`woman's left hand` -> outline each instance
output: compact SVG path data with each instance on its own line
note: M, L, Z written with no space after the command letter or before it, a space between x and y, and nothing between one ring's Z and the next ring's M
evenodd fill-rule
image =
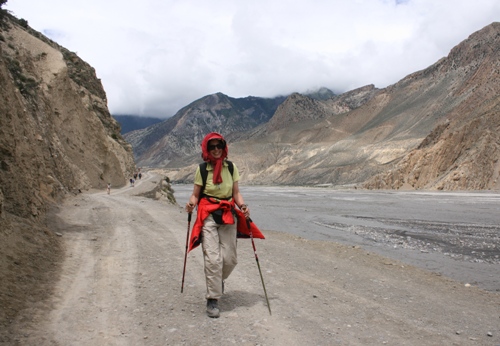
M248 220L249 216L250 218L250 212L249 207L245 204L244 204L240 206L240 209Z

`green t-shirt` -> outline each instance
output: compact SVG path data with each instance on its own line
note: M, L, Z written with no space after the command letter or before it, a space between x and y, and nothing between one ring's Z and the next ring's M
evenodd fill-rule
M233 182L237 182L240 178L238 170L235 164L233 163L234 168L232 177L229 170L228 165L224 160L221 175L223 182L220 184L213 185L213 168L211 164L207 162L207 178L205 187L204 194L218 198L227 198L232 197L233 191ZM200 167L198 166L195 174L195 178L194 182L196 185L203 186L203 181L200 170Z

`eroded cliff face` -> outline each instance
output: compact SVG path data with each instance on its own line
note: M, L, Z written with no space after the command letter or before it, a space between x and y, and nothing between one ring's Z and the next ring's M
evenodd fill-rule
M61 250L58 239L47 225L47 211L65 198L83 190L104 188L108 182L115 186L123 186L135 169L131 147L121 138L119 124L110 116L107 106L106 96L93 68L72 53L41 35L10 16L6 16L0 26L0 163L0 278L0 323L6 323L26 301L27 297L43 285L43 279L48 269L54 266Z
M303 96L291 96L280 106L271 120L254 136L243 142L232 144L230 151L232 159L242 168L243 181L261 184L313 185L320 184L336 186L382 189L499 190L500 154L500 23L493 23L474 34L451 50L450 54L426 69L413 73L395 84L380 90L361 89L354 93L356 101L342 111L338 98L327 101L308 100Z
M192 122L201 121L208 126L199 132L201 137L213 127L224 133L230 144L229 158L239 166L243 182L253 184L320 185L377 189L386 189L499 190L498 177L500 173L500 95L500 23L493 23L475 33L452 49L448 55L427 68L409 75L387 88L378 89L370 85L324 100L311 98L301 94L292 94L278 107L270 120L242 133L235 133L235 127L225 127L223 122L212 127L213 115L207 112L202 119L195 111L179 115ZM174 181L192 182L195 163L199 161L199 139L195 137L193 143L177 161L175 166L156 162L156 166L170 169L170 176ZM172 132L167 142L175 142L180 135ZM158 139L159 147L163 147L165 143Z
M440 103L435 104L433 111L438 113L440 117L434 129L427 135L419 146L403 157L396 167L378 175L364 184L364 187L397 189L402 188L450 190L476 190L499 189L500 160L500 23L493 24L475 33L451 51L448 57L429 68L413 75L409 79L431 82L438 87L447 86L438 90L444 95ZM422 86L420 82L414 86Z

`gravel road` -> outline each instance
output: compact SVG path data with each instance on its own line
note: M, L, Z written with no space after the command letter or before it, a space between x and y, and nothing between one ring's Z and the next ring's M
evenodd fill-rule
M65 257L60 276L54 278L53 297L22 314L12 327L17 333L14 344L27 345L357 345L500 345L500 294L455 280L435 271L426 270L364 247L371 242L374 249L399 247L401 251L414 251L426 256L433 254L432 246L413 246L409 238L404 244L395 243L380 230L382 223L399 230L417 225L423 229L429 228L419 222L425 217L416 215L414 224L401 224L402 217L388 216L382 220L361 212L347 193L334 198L338 207L306 221L311 229L301 229L302 211L313 208L316 202L308 205L309 192L292 198L276 189L274 202L258 197L258 190L244 186L243 191L255 221L268 239L255 241L272 311L269 315L250 240L239 240L239 264L226 283L226 292L220 303L222 317L210 320L205 313L203 263L200 248L189 254L184 292L180 291L188 219L180 207L140 196L157 185L158 177L147 174L136 186L113 190L109 196L103 191L82 194L66 202L55 216L54 223L64 239ZM458 263L472 263L469 258L444 255L445 247L435 253ZM476 265L498 265L494 254L480 257L485 261ZM387 199L373 204L375 208L385 209L384 203L399 196L387 194ZM178 204L185 204L181 186L175 186ZM300 198L303 205L291 211L289 201ZM275 210L288 208L288 217L282 220ZM323 235L310 236L313 229L321 229ZM485 234L489 232L485 222L478 222ZM339 208L356 211L356 218ZM337 232L346 239L335 239ZM358 238L359 244L347 243Z

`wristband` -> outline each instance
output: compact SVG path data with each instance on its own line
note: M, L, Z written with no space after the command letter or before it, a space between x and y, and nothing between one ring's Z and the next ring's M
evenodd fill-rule
M241 204L239 208L242 209L242 208L246 208L249 207L245 204Z

